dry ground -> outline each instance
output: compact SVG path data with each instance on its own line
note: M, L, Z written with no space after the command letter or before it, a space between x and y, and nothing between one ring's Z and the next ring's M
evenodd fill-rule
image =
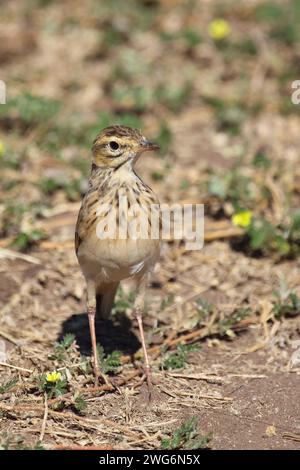
M299 239L279 247L269 237L259 249L252 248L244 228L233 226L231 216L242 207L271 222L274 231L288 225L290 216L299 206L300 195L299 148L299 109L290 105L290 82L300 77L298 37L285 37L293 2L280 2L283 13L261 20L257 8L266 2L208 2L152 1L128 2L129 8L119 11L124 2L77 1L12 1L1 4L2 19L0 48L1 76L8 88L8 106L0 110L1 201L0 302L0 405L0 445L6 448L33 447L41 440L45 449L80 446L126 449L155 449L189 418L196 417L198 434L212 436L208 446L213 449L300 449L300 402L299 397L300 333L299 306L276 313L279 300L274 293L281 289L281 303L286 305L290 291L300 297ZM122 361L112 377L117 388L94 387L87 360L90 349L83 280L73 249L74 225L88 174L90 143L99 128L114 121L140 125L148 137L157 137L163 148L161 156L149 155L139 162L139 172L165 202L202 202L206 204L205 243L202 251L187 252L180 242L165 243L148 294L146 330L154 370L155 392L151 407L147 405L136 325L131 320L130 285L126 283L117 303L117 310L109 321L97 324L98 339L107 354L119 349ZM68 382L62 398L47 397L38 387L40 374L59 369ZM164 362L180 344L196 344L199 348L190 352L180 368L161 369ZM226 18L231 30L228 42L218 43L208 34L209 24L217 17ZM64 358L53 358L55 343L71 332L76 339ZM222 176L231 174L233 167L242 186L221 195ZM78 394L87 406L79 412L74 406ZM266 167L253 164L254 158L263 155ZM217 196L208 183L219 177ZM54 99L62 106L56 111L51 109ZM33 95L47 100L44 104L34 101ZM22 96L23 100L9 104L13 98Z

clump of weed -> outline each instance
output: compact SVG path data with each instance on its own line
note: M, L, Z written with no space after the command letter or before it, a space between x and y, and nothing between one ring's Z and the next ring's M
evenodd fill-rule
M177 346L177 350L173 353L170 353L167 357L162 360L161 365L161 369L166 370L178 369L183 368L186 366L188 358L188 354L191 352L199 350L199 345L186 345L182 344Z
M18 380L19 379L15 377L11 379L7 381L7 382L0 386L0 394L6 393L17 384Z
M78 200L85 190L83 178L68 178L62 175L58 178L45 178L40 181L39 186L42 191L46 196L50 196L54 194L57 190L63 190L70 201L74 201Z
M87 407L87 403L84 398L83 398L81 394L77 393L76 392L73 398L74 402L74 407L77 412L82 413Z
M59 397L65 394L68 390L68 383L66 378L59 372L53 371L55 372L45 373L38 377L38 387L40 391L47 394L48 398Z
M234 332L232 331L232 327L233 327L242 320L246 318L246 317L250 315L251 311L250 307L241 307L243 308L238 308L233 311L230 316L225 318L225 319L219 321L218 325L219 327L219 332L222 336L226 335L230 337L234 337Z
M74 334L68 333L63 338L60 342L55 343L54 349L54 353L50 356L50 359L59 361L60 362L67 360L69 354L72 346L74 344L75 338Z
M55 117L59 111L61 104L59 101L52 100L37 96L27 92L25 92L10 100L5 106L0 108L0 122L9 125L9 126L14 125L15 129L18 125L22 129L26 129L37 125L38 124L44 125L48 121Z
M275 292L276 300L273 308L273 312L276 319L280 319L284 317L288 317L295 316L300 314L300 299L295 292L288 289L286 284L283 279L281 281L279 290Z
M117 292L116 299L114 305L112 309L112 315L116 315L124 312L128 309L132 309L135 297L134 292L125 292L121 286L120 286Z
M111 353L106 355L102 346L98 344L97 347L98 356L101 369L101 371L105 374L110 373L108 372L115 373L116 373L118 369L121 365L120 359L121 355L121 351L114 351Z
M249 238L249 242L250 248L254 251L260 250L264 254L276 253L280 257L294 258L300 254L300 211L296 211L295 213L290 214L289 219L287 222L273 224L264 217L254 217L246 232Z
M11 246L16 249L21 251L25 251L35 245L39 243L38 242L43 240L47 238L47 237L46 233L41 230L32 230L26 232L22 231L16 235L16 236L11 243Z
M38 441L33 445L29 445L24 442L24 438L21 436L15 436L11 437L7 437L3 439L0 443L0 450L46 450L40 441Z
M243 209L251 207L257 196L258 190L256 186L248 176L243 175L237 165L237 167L230 170L222 174L212 174L208 181L208 191L212 196L216 196L221 202L229 202L235 211L243 210Z
M209 302L204 299L199 298L196 302L197 311L199 318L199 322L206 320L212 314L213 310L213 305Z
M165 309L169 306L174 302L174 294L170 294L162 300L160 306L160 311L164 310Z
M175 430L170 438L163 438L161 445L162 449L174 450L175 449L185 449L194 450L206 448L208 444L212 438L212 434L200 435L198 432L197 427L198 423L194 416L186 421L179 427Z
M160 146L160 150L161 154L165 154L169 149L171 145L173 137L170 128L166 122L161 120L159 129L157 134L153 140Z
M181 86L174 86L170 87L163 85L158 86L155 91L154 96L157 101L161 103L169 109L174 112L180 111L187 102L190 97L192 89L192 85L188 82Z

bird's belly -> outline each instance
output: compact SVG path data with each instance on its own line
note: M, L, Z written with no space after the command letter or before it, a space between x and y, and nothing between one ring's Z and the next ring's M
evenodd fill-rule
M124 240L100 240L91 243L85 242L84 250L79 250L78 255L83 273L87 278L96 278L102 282L120 281L127 278L140 275L149 270L154 265L159 253L159 244L158 240L135 240L128 239Z

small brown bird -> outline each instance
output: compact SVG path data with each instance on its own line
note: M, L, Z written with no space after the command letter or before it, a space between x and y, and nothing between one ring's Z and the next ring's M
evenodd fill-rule
M99 366L96 346L95 319L96 312L104 320L110 313L118 286L123 279L132 278L136 281L136 296L134 304L134 314L137 319L145 363L145 371L149 390L151 394L151 371L145 341L142 318L144 308L145 292L149 274L159 256L160 242L157 236L153 239L151 230L152 214L159 214L159 203L155 194L139 177L134 170L134 164L143 152L157 150L159 146L147 140L140 131L129 127L116 125L103 129L94 141L92 149L92 166L88 189L83 199L76 226L75 239L76 254L87 285L87 307L93 353L93 362L95 379L104 378ZM137 218L138 213L144 217Z

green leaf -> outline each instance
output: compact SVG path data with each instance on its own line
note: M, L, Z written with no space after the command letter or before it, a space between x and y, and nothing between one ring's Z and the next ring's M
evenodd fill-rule
M253 250L262 249L267 246L270 241L273 237L275 228L266 220L262 218L254 218L247 231L250 238L250 245Z
M161 445L162 449L170 450L179 449L187 449L194 450L203 448L207 447L208 442L212 439L212 434L203 435L199 435L197 428L198 423L196 418L192 417L186 421L179 427L175 430L170 438L166 438L162 439Z
M197 345L178 345L177 348L176 352L170 354L162 361L161 365L161 369L166 370L179 369L185 367L188 357L188 353L198 350L199 350L199 346Z
M18 380L18 378L13 378L7 381L7 382L0 386L0 394L5 393L7 392L17 384Z
M113 351L111 354L105 355L104 349L101 345L97 344L97 350L100 366L103 373L105 374L109 372L115 373L117 370L121 365L120 359L121 357L121 352L119 351Z
M222 199L226 199L225 198L227 194L229 183L230 182L223 177L215 176L214 174L209 181L208 186L209 193L213 195L217 196Z

